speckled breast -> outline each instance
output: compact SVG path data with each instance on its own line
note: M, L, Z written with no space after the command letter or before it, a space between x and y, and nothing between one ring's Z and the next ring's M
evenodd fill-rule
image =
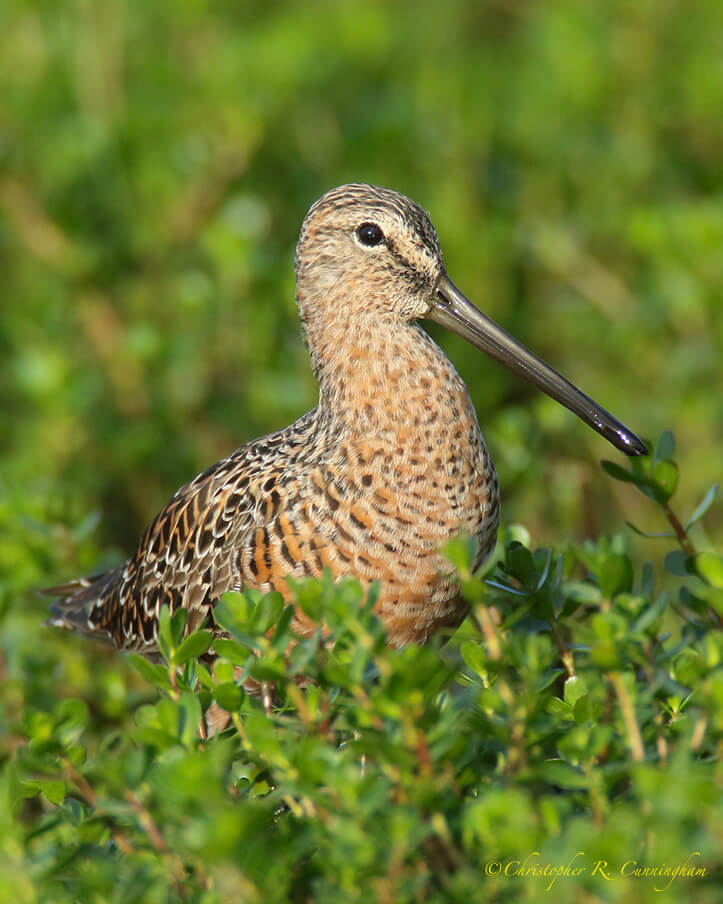
M457 626L467 612L448 563L438 550L462 529L478 540L478 562L494 547L498 518L498 486L494 467L487 453L465 385L439 349L429 339L428 348L435 367L418 367L405 375L401 394L393 394L404 403L387 404L387 398L356 399L356 404L334 405L333 410L356 413L343 419L326 417L322 408L313 412L314 456L306 455L303 465L290 461L273 469L280 479L270 494L276 505L258 507L258 527L247 534L237 559L241 584L277 589L288 599L292 598L285 575L319 575L327 567L336 578L353 573L365 587L377 580L381 583L377 611L384 621L393 645L425 640L441 626ZM303 613L296 613L296 630L313 630Z

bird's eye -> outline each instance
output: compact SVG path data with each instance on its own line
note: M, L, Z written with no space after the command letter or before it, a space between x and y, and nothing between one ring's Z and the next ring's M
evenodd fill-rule
M363 223L357 228L356 233L360 243L366 246L371 247L378 245L384 241L384 235L380 227L373 223Z

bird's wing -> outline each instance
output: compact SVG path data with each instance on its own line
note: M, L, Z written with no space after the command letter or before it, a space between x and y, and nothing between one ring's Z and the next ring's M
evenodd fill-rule
M290 428L252 442L217 463L180 489L149 526L134 555L121 567L91 578L84 578L47 591L61 595L51 606L50 624L111 641L120 648L152 653L157 649L158 618L163 604L173 612L181 606L188 610L188 631L193 630L202 622L217 599L228 590L239 588L241 571L238 553L263 511L268 498L269 475L278 475L286 461L303 443L312 428L313 411Z

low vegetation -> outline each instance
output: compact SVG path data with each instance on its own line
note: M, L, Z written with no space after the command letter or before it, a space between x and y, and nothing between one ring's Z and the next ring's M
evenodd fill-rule
M228 637L214 640L207 629L185 636L183 611L161 617L162 665L131 656L132 668L108 651L109 666L98 676L80 661L92 645L77 643L76 696L59 696L57 667L43 637L14 639L0 684L7 731L1 739L0 899L14 902L157 901L495 901L537 900L549 888L561 900L626 901L660 901L662 890L674 900L718 901L723 831L720 754L723 725L723 637L717 628L723 608L723 559L693 546L686 529L704 515L716 492L712 490L685 525L671 507L677 477L671 434L663 434L651 459L635 461L631 471L603 463L608 473L647 494L671 525L663 569L631 560L623 534L560 549L531 549L524 528L508 527L484 573L469 574L470 542L459 537L448 548L472 615L448 642L389 650L381 625L354 579L295 584L296 603L329 631L298 640L288 656L290 611L278 594L228 593L214 611ZM229 713L230 727L207 740L198 736L202 713L213 701ZM243 692L248 676L269 692L260 698Z

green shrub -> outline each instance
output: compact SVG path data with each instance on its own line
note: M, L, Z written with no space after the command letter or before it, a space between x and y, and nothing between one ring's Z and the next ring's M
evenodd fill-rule
M1 681L4 716L0 820L0 900L17 901L402 901L537 900L550 887L558 900L657 901L663 888L676 900L718 901L723 825L719 756L723 725L723 637L715 628L723 611L723 560L710 551L698 552L670 506L675 480L672 434L664 434L650 459L635 462L630 472L605 463L609 473L647 493L675 526L663 571L631 560L623 534L561 549L530 549L524 529L509 527L483 574L470 575L471 542L461 537L447 547L471 606L471 616L447 643L388 649L382 627L356 582L307 581L294 586L297 604L329 630L297 641L288 655L290 609L277 594L227 593L214 612L228 636L214 641L206 629L185 637L185 613L163 611L160 634L164 665L131 656L138 673L109 668L121 690L111 694L103 676L85 672L74 698L57 695L53 658L34 640L5 645L9 661ZM206 741L199 737L200 714L214 701L230 714L230 727ZM270 692L262 698L245 693L242 684L252 677ZM659 876L634 874L645 867L663 870ZM218 657L210 666L204 656L212 644ZM80 642L76 657L94 648ZM714 499L713 490L692 520ZM684 864L698 874L679 875Z

